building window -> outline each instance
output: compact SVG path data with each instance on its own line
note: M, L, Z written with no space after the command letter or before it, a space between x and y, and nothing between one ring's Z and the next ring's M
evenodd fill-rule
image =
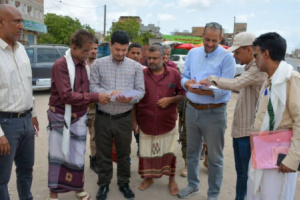
M28 13L28 9L26 4L24 4L23 8L23 12L26 16Z
M34 44L34 35L32 35L28 34L28 44Z

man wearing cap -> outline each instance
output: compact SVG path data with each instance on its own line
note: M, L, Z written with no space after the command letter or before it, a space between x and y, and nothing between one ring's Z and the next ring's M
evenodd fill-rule
M247 178L248 166L251 154L249 132L254 120L255 108L258 98L260 90L267 77L267 74L259 71L254 58L252 44L255 39L255 35L247 32L242 32L235 36L232 47L230 47L226 52L234 52L234 56L239 63L245 66L245 71L243 74L232 79L222 78L212 75L206 79L201 81L202 84L212 84L221 89L236 91L239 91L239 94L235 109L232 127L233 147L234 151L235 165L237 175L236 190L236 196L235 200L244 200L247 189Z
M182 79L181 84L187 92L186 94L188 101L186 109L187 147L188 186L179 192L179 198L186 198L199 192L199 160L203 142L203 137L207 144L209 169L208 180L209 189L207 190L208 200L217 200L219 195L223 177L223 158L224 138L227 122L226 105L230 98L231 92L227 90L220 89L212 90L203 90L199 88L194 88L194 85L199 84L200 80L206 78L210 75L215 75L224 78L233 78L235 73L235 62L233 56L225 51L219 44L222 39L222 26L216 22L206 23L203 39L204 46L190 50L186 58L184 71L181 75Z

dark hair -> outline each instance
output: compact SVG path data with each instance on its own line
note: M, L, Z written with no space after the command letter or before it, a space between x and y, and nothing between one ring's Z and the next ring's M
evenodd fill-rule
M73 45L79 48L83 48L81 47L86 43L93 43L94 39L94 38L93 34L88 31L84 29L82 29L75 31L72 35L70 41L70 45Z
M98 45L99 43L98 39L95 37L94 38L93 44L94 43Z
M254 43L253 41L253 46L259 46L261 51L264 52L262 51L268 50L269 52L269 54L272 60L276 61L280 61L285 59L285 55L287 46L286 44L286 40L277 33L275 32L270 32L261 35L255 39Z
M112 45L116 42L123 45L125 44L129 44L129 37L128 33L122 30L118 30L118 31L113 32L111 38L111 43Z
M209 22L211 23L207 23L205 26L204 31L205 34L206 29L209 28L213 30L220 30L220 36L222 33L222 25L218 24L220 23L213 22Z
M136 43L131 43L128 48L128 53L131 49L132 48L140 48L142 51L142 47L141 44L134 42Z
M159 51L162 57L163 55L164 57L164 49L162 45L160 45L154 44L156 45L152 45L148 48L148 52L152 52Z

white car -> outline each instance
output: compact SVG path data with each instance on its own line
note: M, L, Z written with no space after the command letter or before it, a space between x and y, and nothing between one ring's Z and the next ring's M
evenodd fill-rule
M177 64L177 68L179 69L180 73L182 73L184 69L184 65L185 61L187 55L179 54L174 54L170 56L170 60Z
M235 77L239 76L245 71L244 67L246 66L244 65L236 64L236 70Z

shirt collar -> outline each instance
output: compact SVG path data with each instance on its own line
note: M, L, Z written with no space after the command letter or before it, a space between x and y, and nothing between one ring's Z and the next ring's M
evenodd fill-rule
M253 59L249 64L245 66L245 71L247 71L250 67L251 66L255 63L255 59Z
M11 47L7 44L9 43L6 43L1 37L0 40L0 46L4 51L7 47L8 48L11 50ZM14 49L15 50L19 47L19 43L17 42L15 42Z
M82 66L85 66L86 64L86 62L84 61L81 62L77 59L72 56L73 61L75 66L79 65L78 64Z
M170 70L171 69L164 64L163 65L164 66L164 70L163 74L164 76L169 73ZM148 74L150 74L154 75L150 68L147 67L146 69Z
M113 57L111 53L110 55L109 55L112 62L115 63L117 62L113 59ZM123 60L119 62L121 63L118 64L122 64L125 60L125 59L129 59L125 56Z
M203 50L205 57L210 57L217 54L218 50L219 52L221 47L222 48L219 44L218 46L213 52L207 53L206 54L205 49L203 45Z

